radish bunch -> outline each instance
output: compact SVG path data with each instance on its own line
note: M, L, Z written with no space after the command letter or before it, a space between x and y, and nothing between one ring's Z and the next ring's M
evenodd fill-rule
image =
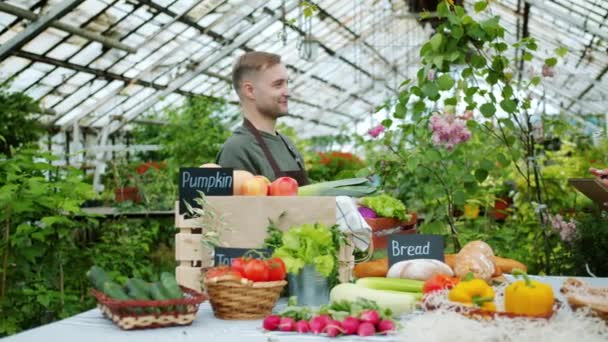
M330 337L334 337L342 335L372 336L378 334L386 334L396 329L395 321L388 319L382 319L377 310L365 310L358 315L358 317L348 316L340 320L336 320L328 315L323 314L314 316L309 320L300 320L296 322L293 318L287 317L281 317L277 315L272 315L265 318L263 322L263 329L271 331L279 330L282 331L293 331L301 333L325 334Z

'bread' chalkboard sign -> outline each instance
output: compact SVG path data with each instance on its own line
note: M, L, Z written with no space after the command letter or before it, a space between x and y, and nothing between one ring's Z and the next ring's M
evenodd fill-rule
M415 259L435 259L444 262L444 249L443 236L439 235L410 234L406 235L402 234L394 234L389 236L389 243L387 247L389 262L389 267L400 261Z
M233 193L233 168L180 168L179 177L179 214L186 214L187 210L185 204L186 201L193 207L198 207L193 199L200 197L199 191L203 192L206 196L231 196Z

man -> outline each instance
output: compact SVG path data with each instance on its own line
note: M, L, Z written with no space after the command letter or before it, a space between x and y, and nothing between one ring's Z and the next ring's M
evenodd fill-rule
M257 175L262 175L271 180L284 176L294 178L300 186L309 183L304 167L304 162L302 157L290 140L275 130L277 119L288 114L288 76L286 67L282 64L280 56L274 54L262 52L249 52L239 57L234 66L232 76L233 86L239 98L244 119L243 125L235 130L233 134L224 144L217 157L217 163L223 167L229 167L240 170L245 170Z

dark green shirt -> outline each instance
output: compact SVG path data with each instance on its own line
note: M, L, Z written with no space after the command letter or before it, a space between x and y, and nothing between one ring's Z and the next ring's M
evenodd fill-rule
M223 167L228 167L240 170L245 170L257 175L262 175L266 177L271 181L276 179L274 172L262 149L252 133L245 126L240 126L234 131L232 136L227 139L219 153L216 162ZM303 165L303 159L300 154L296 149L292 141L283 135L275 135L265 132L259 131L279 167L280 171L296 171L301 169L300 165ZM291 147L289 149L285 142ZM296 158L300 161L299 164Z

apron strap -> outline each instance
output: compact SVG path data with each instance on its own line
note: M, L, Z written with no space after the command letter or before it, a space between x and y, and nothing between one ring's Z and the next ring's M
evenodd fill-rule
M259 132L248 119L244 118L244 125L254 136L261 148L272 168L274 173L277 177L280 175L281 171L273 156L264 140Z

